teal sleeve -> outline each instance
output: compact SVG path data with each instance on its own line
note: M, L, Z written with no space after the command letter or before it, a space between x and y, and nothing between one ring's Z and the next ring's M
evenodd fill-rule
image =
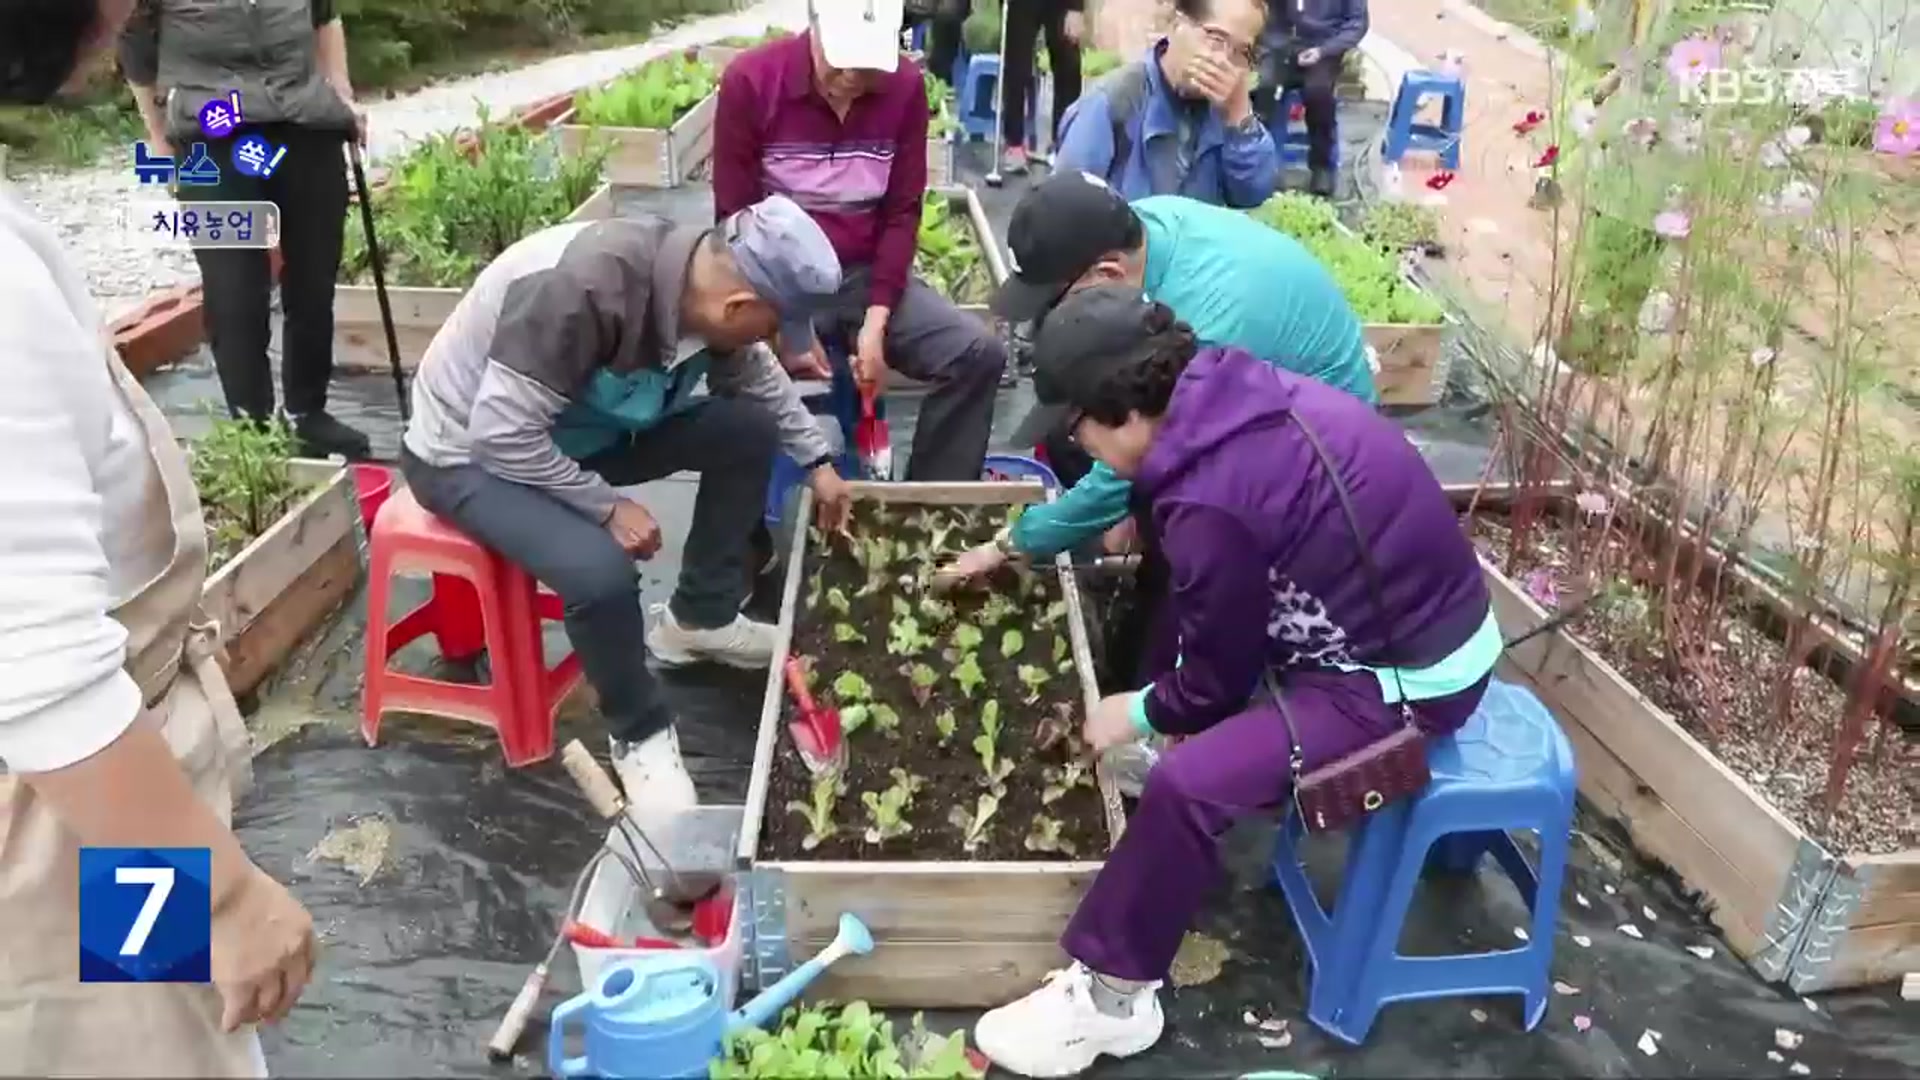
M1142 738L1148 738L1156 733L1147 715L1146 708L1146 701L1148 694L1153 688L1153 684L1149 684L1133 694L1129 701L1129 718L1136 733Z
M1024 554L1037 558L1049 558L1103 532L1125 518L1129 512L1130 483L1116 475L1104 463L1095 463L1091 471L1058 499L1050 503L1030 505L1020 514L1012 529L1011 540L1014 547Z

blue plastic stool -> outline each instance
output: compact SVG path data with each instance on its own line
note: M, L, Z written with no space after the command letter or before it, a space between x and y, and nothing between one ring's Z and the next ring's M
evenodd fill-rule
M1351 1045L1362 1045L1382 1005L1396 1001L1511 992L1524 995L1524 1026L1531 1031L1543 1017L1549 994L1548 973L1575 802L1574 754L1553 716L1528 690L1492 681L1478 710L1455 735L1434 740L1429 753L1433 779L1424 794L1394 803L1364 818L1352 835L1334 912L1322 910L1298 856L1301 823L1291 811L1278 836L1272 868L1306 945L1311 974L1308 1015L1317 1026ZM1404 957L1396 953L1404 920L1422 873L1471 873L1482 854L1492 852L1533 911L1528 940L1519 948L1492 953L1437 957ZM1535 829L1541 839L1537 876L1508 834L1509 829Z
M1020 455L1002 454L989 454L983 458L982 480L1010 480L1031 479L1038 480L1048 490L1058 490L1061 486L1057 477L1048 466L1032 458Z
M1304 123L1296 130L1291 123L1293 108L1304 106L1303 92L1298 89L1286 89L1276 101L1273 115L1268 119L1268 128L1275 140L1283 166L1305 165L1308 157L1309 140ZM1339 166L1341 148L1338 123L1338 108L1336 103L1335 122L1331 166L1337 170Z
M1396 163L1408 149L1435 151L1446 169L1457 169L1464 122L1465 90L1461 77L1421 69L1403 76L1392 105L1383 152L1385 162ZM1440 95L1443 103L1441 125L1415 123L1415 116L1424 98L1430 95Z
M964 78L956 80L957 121L968 139L991 139L998 108L1000 60L996 53L970 56L963 61ZM1033 132L1037 97L1037 79L1034 91L1027 96L1027 131Z
M911 51L925 55L929 22L923 21L913 25L909 32L909 47Z
M815 416L831 416L841 429L842 449L835 466L842 477L850 479L862 478L864 470L859 456L854 447L854 432L861 415L860 398L845 351L832 340L822 341L830 360L832 379L828 391L804 399ZM766 496L764 519L769 528L776 527L783 518L794 491L804 483L806 478L801 466L784 453L776 453ZM875 401L875 417L884 418L885 401L881 398Z

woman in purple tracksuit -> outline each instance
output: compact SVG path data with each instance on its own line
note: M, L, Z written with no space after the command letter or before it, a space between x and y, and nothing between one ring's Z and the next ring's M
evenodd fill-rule
M1043 405L1057 408L1079 444L1127 480L1146 504L1171 569L1169 613L1178 634L1177 659L1144 689L1102 699L1083 725L1088 744L1101 751L1155 732L1185 736L1152 770L1127 829L1067 928L1061 944L1075 962L1027 997L982 1016L975 1036L981 1049L1001 1067L1033 1077L1071 1076L1103 1054L1126 1056L1154 1045L1164 1021L1154 992L1220 869L1216 840L1238 817L1285 802L1290 774L1289 730L1261 684L1270 669L1289 704L1308 772L1391 734L1400 726L1402 693L1416 723L1431 735L1456 731L1478 705L1501 644L1475 554L1438 482L1399 428L1356 398L1232 348L1198 347L1189 328L1130 286L1101 286L1070 295L1048 316L1035 343L1035 389ZM1317 435L1354 505L1352 522L1306 429ZM1356 524L1376 571L1371 577L1362 561Z

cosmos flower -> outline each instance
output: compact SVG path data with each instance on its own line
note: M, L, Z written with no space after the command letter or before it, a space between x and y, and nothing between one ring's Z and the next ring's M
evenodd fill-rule
M1788 128L1778 137L1762 145L1759 159L1762 165L1768 168L1779 168L1789 163L1795 153L1808 144L1811 137L1810 129L1804 125L1795 125Z
M1575 103L1569 114L1569 123L1572 130L1577 136L1584 138L1590 136L1595 128L1598 116L1598 107L1590 100L1584 98Z
M1888 101L1876 124L1874 149L1881 153L1903 158L1920 153L1920 99L1893 99Z
M1608 501L1605 495L1599 492L1591 491L1585 491L1576 495L1575 500L1576 506L1581 513L1589 517L1602 517L1608 512Z
M1639 327L1643 332L1651 334L1664 334L1670 329L1678 307L1673 296L1664 290L1657 290L1650 293L1644 301L1638 314L1637 322Z
M1675 81L1686 87L1696 87L1706 76L1706 72L1721 67L1722 47L1718 40L1710 37L1689 37L1676 43L1669 53L1666 63L1666 70Z
M1751 351L1749 359L1752 366L1757 369L1766 367L1773 363L1777 353L1772 347L1762 346Z
M1675 240L1686 238L1690 232L1690 218L1684 210L1676 209L1668 209L1656 215L1653 221L1653 228L1656 234L1666 239Z
M1623 135L1643 149L1650 149L1659 138L1659 123L1651 117L1638 117L1628 121L1622 128Z
M1775 216L1804 217L1811 214L1818 202L1819 191L1807 181L1795 179L1784 184L1779 192L1772 195L1763 195L1760 200L1760 210Z
M1558 583L1552 571L1545 569L1534 569L1522 577L1523 591L1536 603L1545 608L1552 608L1557 606L1559 592Z
M1671 126L1667 136L1667 142L1682 153L1695 153L1700 149L1704 133L1704 126L1701 120L1695 117L1689 117Z
M1577 37L1583 37L1593 33L1597 26L1597 15L1589 4L1581 0L1575 7L1573 15L1571 30L1572 34Z

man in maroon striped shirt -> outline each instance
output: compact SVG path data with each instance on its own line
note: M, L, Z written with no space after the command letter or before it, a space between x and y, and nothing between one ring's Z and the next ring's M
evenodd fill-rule
M1005 347L981 320L961 312L911 272L926 184L928 105L920 69L900 52L902 0L812 0L807 32L764 44L735 57L722 77L714 129L713 184L718 219L774 194L785 195L807 210L829 238L843 266L843 288L825 313L816 316L814 343L782 342L781 354L793 371L823 377L828 369L816 335L823 331L852 339L854 376L863 383L882 385L889 366L933 386L920 411L905 479L925 481L978 480L989 437L996 391L1007 360Z

